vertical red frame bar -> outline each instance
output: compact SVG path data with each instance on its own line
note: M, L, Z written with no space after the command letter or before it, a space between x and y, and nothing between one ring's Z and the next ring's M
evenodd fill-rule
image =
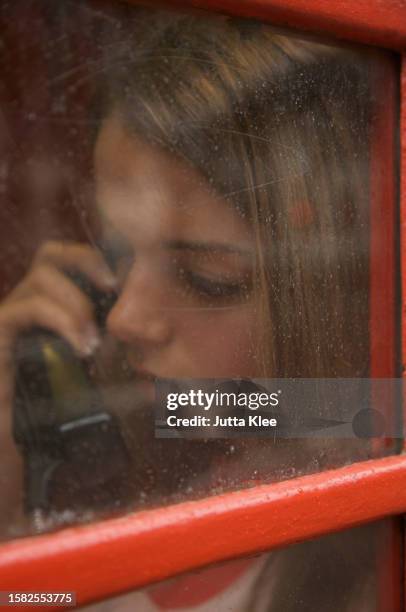
M370 172L371 207L370 212L371 235L370 244L370 329L371 363L370 372L371 378L391 378L397 375L397 366L396 362L397 352L396 327L397 309L396 267L397 263L396 244L396 226L397 216L396 197L397 193L395 172L396 156L397 98L397 74L395 65L389 59L375 57L373 65L372 85L373 103L373 119L371 139Z
M401 260L401 304L402 326L402 375L404 382L406 378L406 54L402 55L401 72L400 97L400 238ZM404 427L403 432L405 440L406 428L405 429L406 418L406 393L404 393L403 400L404 411L403 418ZM403 449L406 450L406 443Z
M401 297L402 311L402 373L404 384L406 376L406 312L405 308L406 300L406 54L402 55L401 74L400 97L400 237L401 259L401 289L402 293ZM403 396L403 404L404 408L403 423L406 424L406 395L404 391ZM403 581L404 599L404 608L406 609L406 572ZM404 571L406 571L406 542L404 538L404 560L403 558ZM405 535L404 522L403 517L403 529Z

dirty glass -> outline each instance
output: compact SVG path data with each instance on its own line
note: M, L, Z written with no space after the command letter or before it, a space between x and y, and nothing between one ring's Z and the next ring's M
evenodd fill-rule
M400 577L400 556L393 556L391 533L392 526L391 521L383 521L360 528L344 531L282 549L221 564L179 576L139 591L125 594L102 602L80 607L87 612L122 612L135 609L140 612L152 612L159 609L194 609L202 611L231 612L313 612L318 609L327 612L377 612L397 609L400 604L400 592L393 586Z
M382 211L383 203L376 201L376 176L391 176L388 158L379 157L374 129L379 115L390 110L376 86L377 76L394 58L373 50L323 42L254 21L201 13L182 13L100 1L3 0L0 5L1 30L0 125L0 285L1 503L0 529L3 540L60 526L298 476L396 451L396 443L354 436L305 439L274 435L245 438L201 436L197 439L168 439L155 436L154 406L157 380L369 379L372 336L383 322L371 321L372 229L385 242L384 223L377 227L371 210ZM323 419L335 418L321 405ZM397 373L386 370L380 374L391 378Z

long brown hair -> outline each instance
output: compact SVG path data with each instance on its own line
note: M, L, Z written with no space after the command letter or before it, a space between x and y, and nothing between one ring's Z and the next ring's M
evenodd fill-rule
M108 45L107 71L110 78L104 79L102 113L118 112L127 129L172 153L197 169L215 191L229 201L253 227L257 244L258 308L263 334L260 351L261 375L279 377L368 376L368 140L369 56L347 47L332 46L286 34L266 24L220 16L178 14L159 10L138 9L126 35L119 31L119 43Z

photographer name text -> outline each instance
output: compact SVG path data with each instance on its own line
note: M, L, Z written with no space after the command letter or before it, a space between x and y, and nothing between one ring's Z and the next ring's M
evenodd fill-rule
M243 427L277 427L277 418L267 418L260 415L249 415L248 418L231 416L227 417L221 417L217 415L214 420L210 417L198 415L188 418L182 418L171 415L167 417L166 422L169 427Z

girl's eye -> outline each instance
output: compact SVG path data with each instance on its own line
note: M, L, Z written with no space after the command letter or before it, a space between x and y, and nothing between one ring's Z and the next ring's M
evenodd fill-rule
M248 278L239 280L215 280L196 273L188 269L182 267L177 270L179 278L186 289L193 292L203 298L220 300L223 299L234 299L243 300L248 298L251 286Z

